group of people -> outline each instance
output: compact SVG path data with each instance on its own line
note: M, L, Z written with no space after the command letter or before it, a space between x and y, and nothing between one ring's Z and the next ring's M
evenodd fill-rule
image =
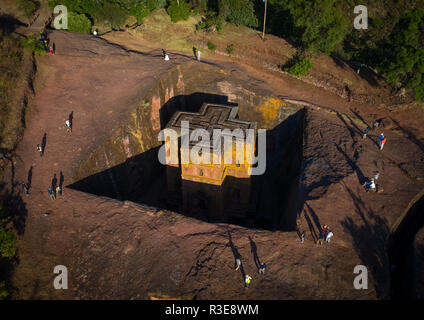
M44 29L40 33L40 39L43 49L48 53L55 54L55 46L54 42L51 46L49 43L50 42Z
M57 187L56 185L55 192L52 187L53 186L49 186L48 188L48 192L51 199L54 200L56 199L56 195L62 196L62 188L58 185Z
M196 47L193 47L193 51L195 55L197 61L201 61L200 60L201 53L200 50L195 48ZM169 55L168 55L164 49L162 49L162 55L165 61L169 61L170 59Z
M334 234L333 233L327 225L323 225L322 227L321 225L321 231L320 236L318 240L317 244L322 245L323 241L330 243L331 238Z
M62 196L62 189L60 185L53 185L53 182L48 188L48 193L51 199L54 200L56 199L56 195ZM67 131L70 135L72 132L72 123L69 119L65 121L66 129L67 127ZM29 186L24 183L22 183L22 189L26 196L29 196ZM44 151L42 146L39 145L41 144L37 144L36 148L39 153L41 158L44 154Z
M387 139L382 132L379 137L379 146L380 150L383 150L385 144L387 140ZM376 120L373 125L373 130L376 130L379 126L381 124L381 120ZM368 126L363 133L363 139L366 139L368 134L370 130L370 129Z
M246 274L245 277L245 287L246 289L250 287L249 286L251 282L252 278L250 275ZM258 273L261 274L265 274L266 265L265 263L261 263L258 269ZM239 256L236 260L236 268L233 270L238 271L241 265L241 260Z

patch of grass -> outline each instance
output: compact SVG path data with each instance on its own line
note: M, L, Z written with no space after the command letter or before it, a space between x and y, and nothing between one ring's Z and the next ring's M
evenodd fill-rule
M299 55L296 55L292 61L292 65L289 67L284 68L285 71L293 75L298 76L305 76L312 68L312 62L310 58L307 58L302 56L298 54Z
M207 44L209 50L214 51L216 50L216 45L209 41Z
M22 43L24 47L25 48L30 49L34 54L38 56L41 55L45 55L46 53L40 40L35 34L31 34L33 35L29 35L26 37L22 38Z
M232 44L228 46L227 49L227 53L231 55L234 51L235 49L233 44Z

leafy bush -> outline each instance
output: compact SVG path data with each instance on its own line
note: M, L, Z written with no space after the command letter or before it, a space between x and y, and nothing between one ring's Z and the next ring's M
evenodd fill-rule
M186 20L189 18L190 14L190 7L189 3L184 0L172 0L167 10L172 22L175 23L180 20Z
M17 2L17 6L19 10L21 10L28 19L30 19L33 15L35 11L39 8L39 4L40 3L29 0L18 0Z
M228 54L230 54L231 55L234 51L235 49L233 44L232 44L228 46L227 49Z
M162 7L166 5L166 1L150 0L129 0L130 4L127 8L127 12L132 15L136 18L138 23L142 23L143 19L147 17L149 13L158 7Z
M102 6L107 1L103 0L48 0L48 6L53 8L58 5L62 5L66 6L69 13L70 11L81 14L85 14L85 15L93 20L96 16L97 13Z
M209 41L207 44L209 50L213 51L216 50L216 45Z
M293 75L298 76L305 76L312 67L312 63L311 59L297 55L296 55L293 61L295 63L291 66L283 69L287 72Z
M191 14L195 16L198 15L199 15L199 7L194 7L191 13Z
M79 14L72 12L68 12L68 30L70 31L82 33L90 33L91 29L91 21L83 14Z
M26 48L32 50L32 52L36 55L42 55L46 54L46 53L40 40L37 36L33 35L29 35L26 37L22 38L22 43L25 49Z
M249 0L218 0L219 15L230 22L239 25L243 25L253 27L258 27L258 21L255 12L253 2Z
M220 32L222 29L223 16L217 16L214 14L206 16L206 19L200 22L196 25L196 30L205 30L208 32L212 32L216 30Z
M122 9L120 5L116 3L113 3L105 2L102 7L99 10L96 17L98 21L104 22L108 24L111 28L116 30L121 28L125 22L127 18L127 13L126 11Z

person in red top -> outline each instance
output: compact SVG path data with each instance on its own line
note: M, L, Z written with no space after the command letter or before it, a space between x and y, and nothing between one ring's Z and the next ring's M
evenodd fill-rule
M385 144L387 140L385 136L381 141L380 146L380 150L383 150L384 144Z

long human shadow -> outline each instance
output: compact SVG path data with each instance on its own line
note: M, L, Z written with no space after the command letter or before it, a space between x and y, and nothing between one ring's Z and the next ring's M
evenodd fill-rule
M318 236L315 230L315 228L306 210L304 210L304 216L307 222L312 238L315 244L317 242L318 238ZM320 229L321 228L317 229L320 230Z
M248 236L251 248L251 254L252 252L254 262L258 270L261 265L261 263L257 252L257 248L256 244L253 240L252 237Z
M69 114L68 118L70 123L70 127L73 128L73 120L74 116L73 115L73 111Z
M305 205L317 228L320 234L322 231L321 224L318 216L314 210L309 205L306 201L305 204Z
M355 136L358 132L358 130L357 129L355 133L355 130L348 124L340 113L337 113L337 116L343 123L348 130L350 135L353 141L355 138ZM359 131L360 134L360 129Z
M389 279L389 263L386 251L386 242L389 231L388 223L386 219L375 214L373 210L367 208L361 198L357 197L347 185L342 184L351 198L354 205L356 214L361 218L362 223L355 223L351 217L347 217L340 223L343 227L352 237L355 250L363 264L370 270L373 276L376 293L378 298L387 298Z
M397 128L405 134L409 140L410 140L415 144L422 150L420 151L424 151L424 144L421 140L417 139L415 135L410 131L400 126L399 122L394 119L390 117L394 124L396 124Z
M47 140L47 135L45 132L42 139L41 149L42 147L42 153L44 156Z
M351 108L350 109L350 110L355 116L356 117L364 123L367 127L371 128L370 126L360 114Z
M229 240L228 245L231 249L234 256L235 266L236 264L236 260L239 259L240 259L241 262L240 269L241 274L243 283L244 283L245 277L245 271L244 271L242 258L236 247L233 242L232 239L230 231L228 231L228 236Z
M354 172L356 173L358 180L359 183L362 184L365 182L365 177L362 171L352 159L336 144L335 145L335 146L340 153L344 156L347 162Z
M61 170L60 172L59 181L59 185L60 189L63 189L64 177L63 173L62 172Z
M33 166L31 166L28 172L27 179L27 186L29 190L31 188L32 180L33 170Z

